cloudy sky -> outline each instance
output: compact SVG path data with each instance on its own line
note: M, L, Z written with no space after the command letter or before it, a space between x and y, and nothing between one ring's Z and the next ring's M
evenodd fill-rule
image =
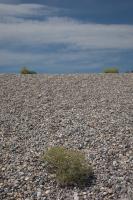
M54 0L0 0L0 73L8 72L13 73L19 72L20 68L23 66L27 66L31 69L41 73L59 73L100 72L107 67L117 66L121 72L133 70L133 0Z

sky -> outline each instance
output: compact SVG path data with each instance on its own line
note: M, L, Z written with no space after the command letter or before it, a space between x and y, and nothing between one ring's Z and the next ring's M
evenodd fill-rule
M123 72L133 70L133 0L55 0L0 0L0 73L18 73L23 66L25 66L39 73L77 73L102 72L105 68L112 67L118 67L120 72Z

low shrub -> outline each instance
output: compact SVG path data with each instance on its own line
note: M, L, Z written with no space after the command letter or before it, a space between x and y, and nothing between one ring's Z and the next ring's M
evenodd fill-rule
M53 147L48 150L44 155L43 158L45 162L46 160L48 170L56 175L56 178L58 182L62 185L77 184L84 184L88 179L90 175L91 178L92 174L92 168L88 163L85 158L85 155L77 150L65 149L67 148L63 147L57 146L58 147Z
M124 72L126 73L133 73L133 70L129 71Z
M114 67L115 68L110 68L104 69L104 73L119 73L119 70L118 69Z
M23 67L20 72L22 74L38 74L34 71L32 71L25 67Z

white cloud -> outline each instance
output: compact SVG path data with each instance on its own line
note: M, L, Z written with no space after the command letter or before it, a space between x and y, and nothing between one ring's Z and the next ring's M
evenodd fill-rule
M37 65L37 64L53 66L62 65L66 61L71 63L78 61L80 66L84 63L88 64L88 51L91 50L103 49L114 50L128 49L133 50L133 25L113 25L98 24L86 23L75 21L71 19L58 17L50 17L54 15L52 14L60 11L57 9L35 4L24 4L12 5L0 4L0 54L1 66L14 65L12 64L25 65ZM65 44L68 49L60 50L58 54L55 50L50 50L53 52L41 53L34 54L31 52L23 53L21 49L23 48L32 47L35 49L50 44ZM31 15L38 16L38 15L47 16L49 17L41 21L26 18ZM92 60L96 59L92 56Z
M79 49L80 50L75 52L70 50L54 52L49 53L49 52L42 53L37 54L30 52L15 52L13 51L11 52L7 50L0 50L0 72L6 72L7 69L9 73L10 72L19 72L20 68L23 66L27 66L36 71L39 72L44 71L42 72L57 73L62 73L66 72L67 73L84 72L93 71L98 68L101 73L103 68L111 66L115 66L120 67L121 70L123 67L132 66L132 58L131 60L130 56L125 65L125 61L124 54L127 53L123 51L109 50L101 50L83 51Z
M39 4L4 4L0 3L0 17L4 17L11 16L20 17L18 18L23 17L41 15L45 16L50 15L56 14L59 11L58 8L52 7L47 6Z
M9 4L16 3L20 3L22 1L20 0L0 0L0 3Z
M0 23L0 42L3 43L8 41L11 44L18 43L19 45L23 44L28 45L43 45L51 43L59 44L63 43L78 46L76 47L84 49L93 48L99 48L103 49L108 48L126 49L128 48L133 49L133 25L111 25L93 24L89 23L85 24L74 21L69 19L61 18L50 18L50 19L40 22L41 21L23 20L19 23L14 20L8 24L7 20L6 23Z
M23 44L30 45L43 44L43 45L51 43L63 43L78 46L76 47L84 49L91 48L119 48L117 49L133 48L133 25L110 25L100 24L84 23L76 21L66 18L53 17L46 19L43 21L26 19L25 17L29 15L37 15L41 14L51 16L53 12L58 10L57 8L53 8L37 4L24 4L12 5L0 4L0 42L3 43L8 41L11 44L18 43L19 45Z
M74 53L76 52L69 51L65 50L67 51L49 52L44 52L46 53L40 52L42 53L37 54L30 52L15 52L13 51L11 52L7 50L0 50L0 60L2 65L7 65L9 66L15 63L19 63L19 65L28 65L32 64L32 66L35 66L39 64L37 63L40 63L44 65L53 66L57 66L61 64L62 65L64 61L67 62L72 62L78 60L80 60L82 56L82 59L84 59L89 56L88 55L86 52L81 52L81 51Z

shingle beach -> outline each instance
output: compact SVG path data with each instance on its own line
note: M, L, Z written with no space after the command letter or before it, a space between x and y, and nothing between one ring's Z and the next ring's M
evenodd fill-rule
M0 77L0 199L3 200L93 200L133 200L133 74L85 74L63 75L13 75L1 74ZM56 183L54 176L48 173L42 158L43 152L53 145L63 145L69 148L78 149L84 152L87 158L93 167L95 178L90 185L80 188L76 186L72 187L62 187Z

